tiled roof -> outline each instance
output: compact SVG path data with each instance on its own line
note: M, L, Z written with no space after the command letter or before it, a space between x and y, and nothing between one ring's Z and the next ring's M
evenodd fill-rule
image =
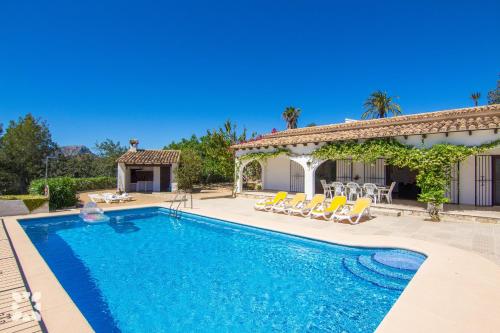
M117 163L123 163L133 165L159 165L170 164L179 162L180 155L180 151L176 150L139 150L137 151L129 151L124 154L118 158Z
M235 149L311 143L339 141L344 140L378 138L408 135L416 135L486 129L500 129L500 104L449 110L380 119L367 120L319 126L292 129L265 135L261 139L231 146Z

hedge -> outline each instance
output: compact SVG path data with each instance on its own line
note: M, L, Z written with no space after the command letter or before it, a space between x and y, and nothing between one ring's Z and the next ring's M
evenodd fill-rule
M0 200L22 200L30 212L40 207L46 202L48 201L48 198L42 195L0 195Z
M77 193L75 183L73 179L68 177L62 177L58 178L53 178L46 180L49 186L50 192L49 209L58 209L62 208L75 206L78 200L76 195ZM30 194L44 194L45 183L45 179L40 179L32 181L29 190Z
M85 191L105 189L114 188L116 187L117 181L115 177L95 177L91 178L73 178L76 188L78 192Z
M56 178L50 178L47 180L50 191L50 199L49 203L50 209L57 209L75 206L78 203L77 192L82 191L104 189L116 186L116 178L110 177L78 178L61 177ZM30 194L37 194L41 195L44 194L45 183L45 179L38 179L31 182L29 190Z

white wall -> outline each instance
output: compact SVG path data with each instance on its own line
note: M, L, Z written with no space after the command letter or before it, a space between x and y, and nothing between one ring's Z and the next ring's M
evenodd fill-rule
M128 187L129 181L129 173L124 163L118 163L117 176L117 190L125 191L129 191Z
M471 156L464 161L460 163L460 175L459 182L460 196L459 194L461 204L468 204L475 205L476 183L476 178L475 157ZM489 167L485 169L484 175L486 179L492 179L491 158L488 158ZM500 155L500 148L496 148L487 151L479 155ZM487 196L486 200L486 204L490 206L492 197ZM492 194L493 187L492 189L493 184L490 184L488 190L489 194Z
M464 132L450 132L447 137L444 133L430 134L424 139L422 144L422 136L418 135L408 136L408 140L401 136L396 138L398 142L419 147L430 147L439 143L447 143L457 145L462 145L473 146L491 142L500 139L500 133L494 133L494 130L487 129L489 130L481 130L473 131L471 136L468 131Z
M280 155L279 157L267 159L264 163L263 174L263 188L267 190L284 190L288 191L290 187L290 159L285 155Z
M159 166L155 166L154 168L153 166L153 192L160 192L160 168Z

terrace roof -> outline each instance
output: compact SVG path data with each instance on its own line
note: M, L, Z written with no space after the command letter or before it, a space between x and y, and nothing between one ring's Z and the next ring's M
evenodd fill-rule
M302 128L292 129L264 135L261 139L242 143L232 146L233 149L258 148L262 147L314 143L361 139L380 138L400 136L455 132L488 129L500 129L500 104L447 110L379 119L365 120Z

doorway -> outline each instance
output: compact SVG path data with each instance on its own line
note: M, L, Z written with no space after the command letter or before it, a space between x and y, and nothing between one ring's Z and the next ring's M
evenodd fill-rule
M161 166L160 169L160 191L163 192L169 192L171 189L171 166L169 165L167 166Z
M332 160L327 160L320 165L315 172L315 193L323 193L324 191L323 187L321 184L321 180L326 180L327 183L332 183L330 182L336 181L336 177L337 169L336 161Z
M393 192L393 197L396 198L403 199L416 200L421 191L419 187L416 184L416 180L417 172L413 171L406 167L405 168L401 168L390 165L386 166L386 172L387 186L390 186L391 182L396 182Z
M492 156L493 168L493 205L500 205L500 155L496 155L498 156Z

